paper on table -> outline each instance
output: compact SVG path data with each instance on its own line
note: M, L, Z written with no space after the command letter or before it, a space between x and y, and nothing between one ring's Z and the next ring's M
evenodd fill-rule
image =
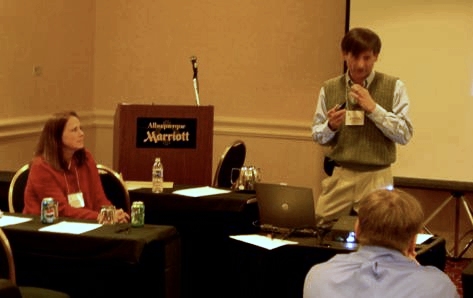
M225 190L206 186L202 187L190 188L187 189L177 190L172 193L191 197L198 197L211 195L227 193L232 192L229 190Z
M125 181L125 185L126 184L128 190L132 190L142 188L152 188L152 182L150 181ZM173 182L165 182L167 181L163 182L163 188L173 188Z
M20 217L5 215L3 215L0 219L0 227L8 226L9 225L13 225L25 222L30 221L33 219L31 218Z
M243 242L244 242L248 243L265 248L269 250L270 250L286 245L298 244L298 242L291 241L279 239L272 239L268 237L256 234L252 234L248 235L237 235L231 236L229 237Z
M99 224L86 223L72 222L62 221L62 222L44 227L39 229L39 231L53 232L60 233L77 234L81 234L98 228L103 225Z
M416 235L418 236L417 237L416 244L419 245L423 243L427 240L431 238L434 235L428 234L424 234L420 233Z
M269 250L285 245L292 244L297 244L297 242L290 241L279 239L272 239L268 237L260 235L254 234L248 235L241 235L229 236L231 238L258 246L265 248ZM434 235L426 234L418 234L416 244L421 244L432 237Z

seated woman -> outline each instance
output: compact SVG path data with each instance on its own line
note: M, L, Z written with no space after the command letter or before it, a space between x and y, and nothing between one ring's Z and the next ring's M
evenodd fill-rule
M82 219L92 219L100 222L99 214L102 205L112 205L105 195L93 155L84 147L84 133L81 128L79 116L73 111L56 114L45 123L33 158L30 164L30 170L24 196L24 214L40 214L42 198L51 197L58 202L58 212L60 217L68 217ZM120 208L116 212L116 220L120 223L129 221L129 215Z

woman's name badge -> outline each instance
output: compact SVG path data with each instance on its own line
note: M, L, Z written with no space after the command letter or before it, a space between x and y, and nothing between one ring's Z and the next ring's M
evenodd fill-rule
M347 110L346 112L345 121L345 125L357 126L361 126L364 125L364 116L365 118L364 111L362 110Z
M82 192L76 192L78 193L73 193L68 195L68 201L69 205L75 208L81 208L85 206L85 204Z

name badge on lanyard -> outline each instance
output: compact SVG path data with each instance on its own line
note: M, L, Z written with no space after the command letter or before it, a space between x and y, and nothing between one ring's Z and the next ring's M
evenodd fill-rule
M360 126L364 125L365 111L361 110L348 110L346 111L345 120L345 125L350 126Z
M350 126L360 126L364 125L365 113L365 111L361 109L358 104L355 98L354 98L350 95L351 89L353 85L353 82L349 81L347 82L346 91L346 99L348 103L346 112L345 117L345 125ZM363 84L363 87L366 88L367 84L366 80Z
M75 169L74 167L77 184L79 191L75 193L69 193L69 186L65 173L64 174L67 190L68 195L67 196L69 205L75 208L81 208L85 206L85 204L83 194L80 189L80 186L78 173L76 167Z
M85 204L82 192L78 192L76 193L68 194L68 201L69 205L75 208L81 208L85 206Z

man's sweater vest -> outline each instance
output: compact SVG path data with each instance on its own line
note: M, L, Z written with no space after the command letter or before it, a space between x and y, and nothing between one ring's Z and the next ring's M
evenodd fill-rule
M395 143L386 137L365 114L364 125L360 126L348 126L343 123L334 137L328 145L332 146L332 151L327 155L331 158L336 161L339 165L356 170L369 170L386 167L393 163L396 158L396 148ZM372 98L381 106L389 112L392 112L394 92L397 78L384 74L376 72L373 80L368 88ZM346 81L345 76L341 76L324 82L325 100L327 110L346 101L347 93Z

